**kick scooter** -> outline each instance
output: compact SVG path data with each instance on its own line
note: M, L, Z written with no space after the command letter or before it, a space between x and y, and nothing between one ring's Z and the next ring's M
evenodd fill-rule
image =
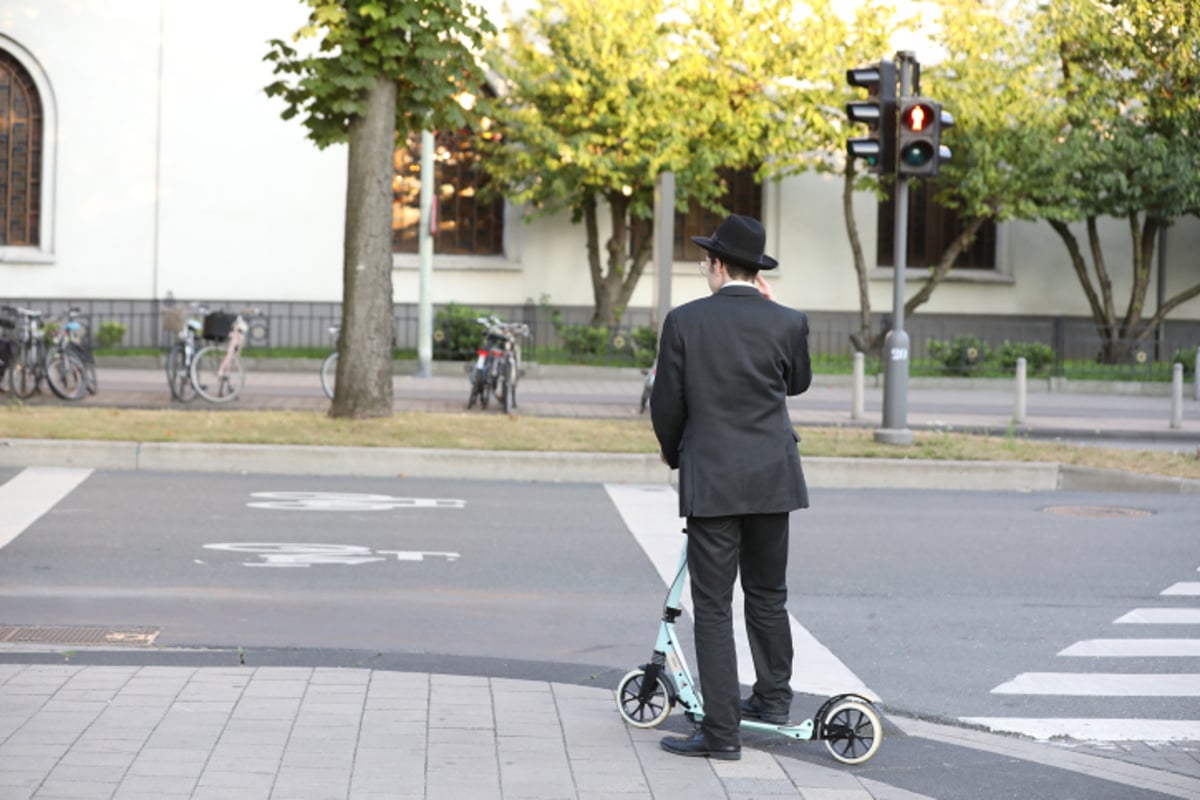
M669 589L653 654L650 662L631 671L621 679L617 689L617 706L622 717L628 724L641 728L655 727L667 718L673 706L680 705L691 722L700 723L704 716L702 697L693 680L675 634L675 621L682 613L680 600L687 573L687 547L686 538L676 576ZM744 718L740 724L743 729L779 734L800 741L822 740L834 758L845 764L860 764L872 757L879 749L883 732L880 716L869 699L855 694L841 694L827 699L813 718L796 724L777 725Z

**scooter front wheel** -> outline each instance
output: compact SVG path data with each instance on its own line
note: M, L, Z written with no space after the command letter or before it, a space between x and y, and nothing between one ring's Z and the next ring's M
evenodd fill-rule
M882 724L879 715L871 705L861 700L849 698L833 705L826 713L822 721L822 738L831 755L840 762L851 765L865 762L878 751L882 740Z
M667 718L671 710L672 701L670 692L661 676L656 679L653 686L646 686L646 674L644 668L637 668L624 676L617 687L617 705L621 716L628 724L640 728L650 728L658 725Z

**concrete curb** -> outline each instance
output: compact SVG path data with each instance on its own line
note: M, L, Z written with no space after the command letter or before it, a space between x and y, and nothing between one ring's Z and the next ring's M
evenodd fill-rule
M77 467L133 471L181 471L360 477L409 477L560 482L672 483L675 475L654 454L541 452L351 447L70 440L0 439L0 467ZM935 489L972 491L1108 491L1200 494L1200 481L1048 463L833 458L804 458L808 484L815 488Z

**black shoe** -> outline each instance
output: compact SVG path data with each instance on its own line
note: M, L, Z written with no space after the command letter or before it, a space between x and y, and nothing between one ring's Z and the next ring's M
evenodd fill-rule
M788 725L790 715L786 712L769 712L757 695L753 695L743 700L741 706L741 711L743 718L754 719L771 725Z
M695 757L708 757L720 760L740 760L741 754L741 749L739 745L714 745L703 730L698 728L690 737L669 736L662 739L660 743L664 750L677 755Z

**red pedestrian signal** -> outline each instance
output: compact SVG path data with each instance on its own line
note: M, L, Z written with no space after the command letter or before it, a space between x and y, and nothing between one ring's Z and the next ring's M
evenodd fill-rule
M950 150L940 145L941 129L952 127L953 121L949 114L942 111L941 104L924 97L909 97L900 100L897 148L898 172L902 177L933 177L938 175L939 162L950 158Z

